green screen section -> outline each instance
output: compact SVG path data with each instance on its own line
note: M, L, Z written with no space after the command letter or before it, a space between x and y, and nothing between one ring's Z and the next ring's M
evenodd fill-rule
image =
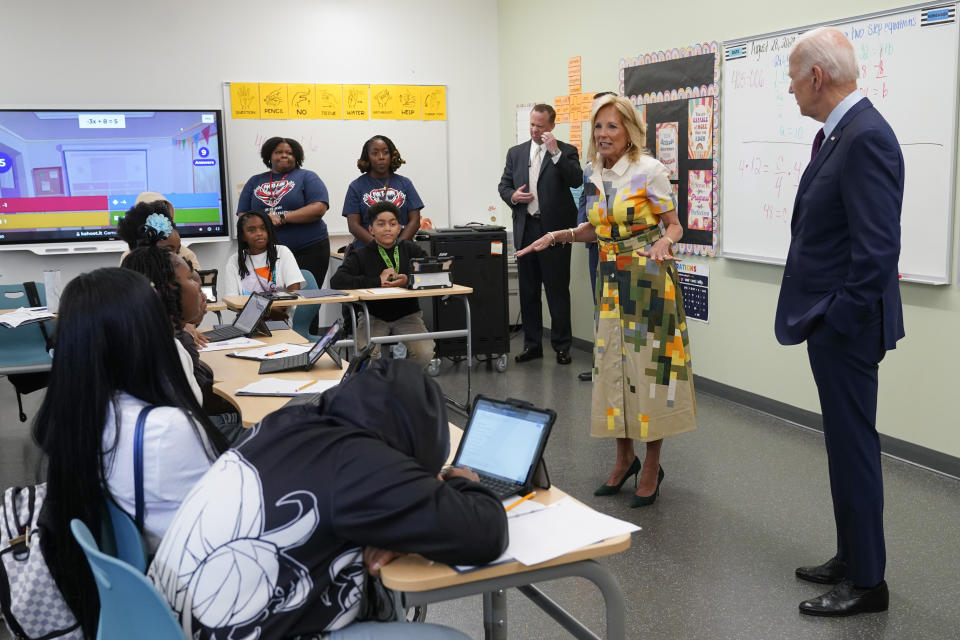
M219 210L216 208L195 208L191 209L183 208L178 208L175 212L175 220L178 224L193 223L210 223L221 224Z

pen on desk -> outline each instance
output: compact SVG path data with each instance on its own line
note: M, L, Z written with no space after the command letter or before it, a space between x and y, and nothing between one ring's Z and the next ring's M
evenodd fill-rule
M301 386L296 388L296 391L300 391L316 383L317 381L318 380L314 380Z
M287 349L282 349L284 350L280 350L264 354L264 357L268 357L276 355L287 352Z
M523 502L535 496L536 492L534 491L524 496L518 500L514 502L505 508L505 511L509 511Z

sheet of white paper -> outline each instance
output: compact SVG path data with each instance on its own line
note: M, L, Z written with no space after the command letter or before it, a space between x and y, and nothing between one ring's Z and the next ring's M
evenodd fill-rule
M237 390L237 394L242 393L256 395L294 395L320 393L338 384L340 380L318 380L311 384L311 380L307 379L295 380L272 378L266 377L249 384Z
M249 349L241 351L235 351L234 355L241 355L248 358L255 358L263 360L270 360L292 356L307 352L311 349L312 344L299 344L281 343L254 349Z
M24 323L49 319L53 319L54 315L48 311L46 307L26 308L21 307L14 311L0 315L0 321L4 324L14 329Z
M511 518L541 510L548 506L529 499L518 504L507 512L508 518ZM502 501L505 509L516 503L520 498L513 496Z
M408 292L408 289L397 287L381 287L383 288L366 289L364 292L373 295L386 295L393 294L404 293Z
M569 498L565 498L544 509L518 517L508 519L510 541L506 553L525 565L538 564L611 537L640 530L637 525L598 512Z
M607 538L629 531L638 531L640 527L594 511L588 507L584 507L568 498L564 498L553 505L547 505L529 500L522 502L507 512L507 525L510 531L510 543L500 557L489 564L481 566L459 565L452 567L456 572L463 573L519 559L514 555L519 548L522 554L528 546L539 548L543 543L543 532L547 529L539 529L540 525L535 522L536 515L552 508L558 504L569 502L577 507L622 525L624 530L604 535L600 537L566 549L536 562L542 562ZM525 535L530 530L536 531L536 539L528 543L513 536ZM516 501L512 498L508 498L502 502L504 510ZM580 513L576 514L576 523L580 522ZM590 534L587 539L599 534ZM532 563L524 562L524 564L536 564Z
M208 343L207 347L198 350L202 352L223 350L262 346L267 344L261 341L244 337Z

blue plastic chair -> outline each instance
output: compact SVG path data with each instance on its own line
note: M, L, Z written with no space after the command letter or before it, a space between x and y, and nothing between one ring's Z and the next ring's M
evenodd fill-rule
M135 568L100 551L90 531L82 521L73 519L70 526L74 537L83 550L95 579L100 599L100 614L96 640L128 640L133 637L143 640L186 640L184 635L170 607L146 577Z
M115 549L111 555L137 569L142 573L146 573L146 554L143 540L132 518L111 499L108 496L106 500Z
M35 373L49 371L52 360L46 349L46 341L40 329L39 323L33 323L14 328L0 327L0 375ZM0 309L13 309L29 306L23 284L0 285ZM25 422L28 416L24 413L20 389L15 386L20 421ZM45 290L41 282L37 286L42 304L46 304Z
M310 333L309 328L312 321L318 315L321 305L319 304L297 306L294 314L293 323L293 330L309 341L316 342L321 336ZM300 269L305 281L302 289L317 289L318 287L316 280L312 273L306 270Z

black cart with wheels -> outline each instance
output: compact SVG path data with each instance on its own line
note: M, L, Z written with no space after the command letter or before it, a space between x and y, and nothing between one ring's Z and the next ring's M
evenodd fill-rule
M454 256L452 282L473 288L473 292L469 297L471 312L472 353L475 358L493 360L498 371L505 372L509 350L507 271L507 236L504 227L472 225L471 226L421 231L416 236L417 241L430 256ZM460 329L466 325L464 305L447 297L421 299L426 326L433 331ZM466 356L466 339L438 340L436 350L437 358L461 359ZM427 371L434 376L439 372L440 360L435 360Z

